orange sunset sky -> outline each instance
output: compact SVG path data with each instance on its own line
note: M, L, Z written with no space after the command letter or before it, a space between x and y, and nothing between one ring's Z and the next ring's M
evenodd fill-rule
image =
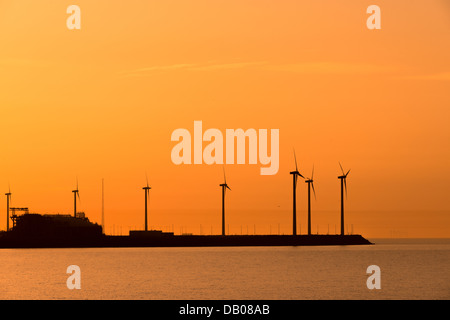
M31 212L73 214L73 190L78 179L81 201L77 206L94 222L101 223L101 180L105 181L105 229L107 233L126 234L130 228L143 228L146 173L150 184L149 226L168 231L198 233L219 234L221 225L222 165L174 165L171 160L171 133L178 128L187 128L192 134L194 120L202 120L204 129L280 129L280 168L275 176L260 176L260 164L226 165L227 181L232 190L226 197L226 223L229 234L251 233L292 233L292 178L288 172L294 169L293 147L296 151L300 172L309 175L314 164L317 199L312 202L312 232L340 231L340 203L339 160L346 169L350 169L345 219L349 229L366 237L450 237L450 4L444 0L397 1L191 0L158 1L0 0L0 231L6 228L6 193L11 187L13 207L29 207ZM306 233L307 185L300 180L297 195L300 232ZM68 30L66 8L73 3L81 7L81 30ZM373 3L381 7L381 30L368 30L366 8Z

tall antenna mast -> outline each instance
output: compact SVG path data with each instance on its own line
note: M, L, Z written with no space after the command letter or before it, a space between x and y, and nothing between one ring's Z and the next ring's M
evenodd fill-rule
M5 194L7 197L7 217L6 215L7 219L6 226L6 231L9 231L9 217L10 207L11 195L11 191L9 186L9 190L7 194L6 192Z
M105 233L105 229L104 216L104 178L102 178L102 225L103 233Z

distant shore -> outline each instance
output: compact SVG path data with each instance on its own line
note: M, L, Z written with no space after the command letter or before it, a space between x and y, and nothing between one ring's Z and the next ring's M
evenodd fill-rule
M156 235L151 232L140 231L139 233L126 236L119 236L103 235L97 238L84 239L80 238L33 238L0 237L0 248L75 248L80 247L84 248L89 247L213 247L236 246L323 246L346 245L371 245L371 242L360 235L254 235L229 235L225 236L217 235L174 235L170 233Z

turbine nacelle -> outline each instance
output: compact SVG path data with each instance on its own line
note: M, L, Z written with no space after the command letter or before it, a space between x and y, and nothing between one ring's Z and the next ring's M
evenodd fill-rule
M79 200L80 199L79 192L78 188L77 190L73 190L71 191L75 194L74 195L78 196Z
M291 174L302 177L303 178L305 177L298 171L291 171L290 174Z
M221 184L218 186L225 187L231 191L230 187L225 183Z
M339 164L342 174L342 176L338 176L339 179L345 179L348 175L351 169L348 170L347 173L344 173L344 171L340 163Z

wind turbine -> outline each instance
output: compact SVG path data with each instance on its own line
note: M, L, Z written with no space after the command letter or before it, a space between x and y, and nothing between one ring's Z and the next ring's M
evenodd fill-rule
M350 171L349 169L346 174L344 171L340 163L339 163L341 171L342 171L342 175L337 178L341 180L341 235L344 235L344 187L345 189L345 194L347 198L347 192L346 179Z
M289 173L293 175L293 234L294 236L297 234L296 229L296 189L298 177L299 176L303 178L305 178L299 173L297 163L295 151L294 149L294 157L296 170Z
M5 194L7 197L7 216L6 231L9 231L9 210L10 212L9 208L11 199L11 192L10 187L9 185L9 189L8 193L5 193Z
M311 198L310 196L311 186L314 194L314 198L316 198L313 181L314 170L314 166L313 165L312 173L311 177L306 180L305 183L308 183L308 235L311 235Z
M148 178L146 175L146 179L147 185L141 189L145 190L145 231L148 231L147 216L147 205L148 201L147 200L149 195L149 191L151 188L148 183Z
M80 202L80 199L78 187L78 179L76 179L76 189L71 191L74 193L74 218L78 217L76 215L77 210L76 212L76 203L77 205L76 201L77 195Z
M222 236L225 236L225 197L226 189L228 189L231 191L230 187L227 185L226 180L225 170L223 167L224 179L224 183L220 184L220 185L222 188Z

